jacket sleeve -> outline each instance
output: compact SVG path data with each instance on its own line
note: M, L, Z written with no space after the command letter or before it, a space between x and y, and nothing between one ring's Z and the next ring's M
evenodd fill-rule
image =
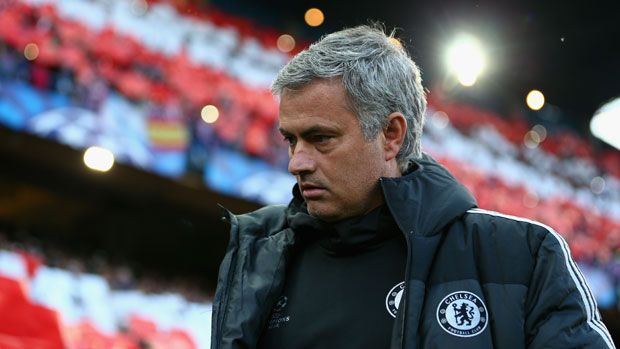
M538 250L525 305L525 331L527 347L532 349L541 348L616 348L607 329L601 320L594 297L582 274L571 257L568 245L562 237L550 228L540 225L547 231Z

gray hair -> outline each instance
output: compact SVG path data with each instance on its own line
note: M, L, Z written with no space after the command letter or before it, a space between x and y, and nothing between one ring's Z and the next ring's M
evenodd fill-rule
M421 141L426 105L426 100L419 69L392 34L386 35L383 30L375 26L359 26L329 34L298 54L282 68L272 85L272 93L278 97L287 89L296 89L317 79L340 78L350 99L348 102L358 117L361 129L367 141L375 139L380 131L387 126L389 115L394 112L402 112L407 122L407 131L401 148L395 158L402 174L406 171L413 160L421 157Z

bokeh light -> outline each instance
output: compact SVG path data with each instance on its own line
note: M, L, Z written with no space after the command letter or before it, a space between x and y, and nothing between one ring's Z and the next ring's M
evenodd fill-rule
M539 199L538 195L534 192L529 191L524 194L524 195L522 199L522 202L525 207L530 208L534 208L538 205L539 201Z
M282 52L287 53L291 51L295 48L296 43L294 38L292 36L287 34L283 34L278 37L277 42L276 44L278 49Z
M539 110L544 106L545 102L545 98L542 92L538 90L532 90L527 94L526 99L526 103L529 108L535 111Z
M38 46L34 43L30 43L25 46L24 51L24 55L26 59L32 61L36 59L39 55L39 50Z
M448 48L446 58L449 71L456 76L458 80L462 85L467 87L472 86L477 82L478 78L483 71L486 65L486 60L484 52L479 40L472 36L463 34L456 39Z
M96 171L105 172L109 171L113 166L115 160L113 153L109 150L101 147L93 146L85 151L83 158L85 165L89 168Z
M531 130L525 134L523 144L528 148L532 149L537 148L541 141L541 139L540 135L535 131Z
M594 177L591 181L590 186L591 191L595 194L601 194L605 189L606 183L603 177L597 176L598 177Z
M201 117L205 123L213 123L217 121L219 117L219 111L217 107L213 105L208 105L204 107L203 107L201 111Z
M449 123L449 118L447 114L442 111L438 111L433 114L432 113L431 121L435 127L436 126L438 129L442 129L446 127Z
M590 130L593 135L604 142L620 150L620 125L620 98L616 98L602 106L594 115L590 122Z
M546 139L547 135L547 131L545 127L543 125L537 124L532 129L532 131L536 132L539 136L540 138L540 142L542 142Z
M322 11L320 9L316 8L309 8L305 13L304 17L306 24L312 27L316 27L321 25L324 21L324 15Z
M131 11L134 15L138 16L142 16L146 14L148 10L148 3L144 0L133 0L131 4Z

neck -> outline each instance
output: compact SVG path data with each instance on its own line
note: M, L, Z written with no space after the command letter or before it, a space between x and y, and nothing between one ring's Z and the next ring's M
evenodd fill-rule
M403 175L402 174L397 163L396 163L395 159L393 159L386 164L386 168L383 172L382 177L386 177L391 178L400 177Z

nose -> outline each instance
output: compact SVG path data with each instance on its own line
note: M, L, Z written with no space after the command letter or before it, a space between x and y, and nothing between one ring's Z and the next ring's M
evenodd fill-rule
M314 160L311 155L302 148L300 148L298 144L294 152L291 153L288 165L288 170L292 175L296 176L300 175L314 172L316 168L316 164Z

